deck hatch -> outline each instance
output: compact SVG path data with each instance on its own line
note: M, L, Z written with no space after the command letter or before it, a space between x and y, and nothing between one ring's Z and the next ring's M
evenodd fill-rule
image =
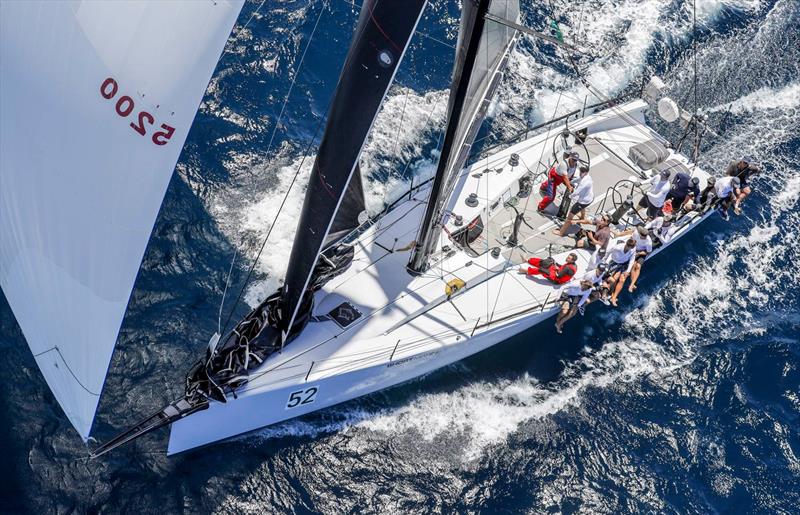
M363 314L354 306L348 302L344 302L329 312L327 316L343 329L347 327L360 318Z

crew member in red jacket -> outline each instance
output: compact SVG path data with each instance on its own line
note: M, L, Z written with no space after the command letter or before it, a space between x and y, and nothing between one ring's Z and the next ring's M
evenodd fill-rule
M564 284L570 281L575 275L577 271L577 255L574 253L570 253L567 258L565 264L560 265L551 258L539 258L533 257L528 260L529 266L521 266L518 272L530 275L541 275L556 284Z
M579 153L567 149L564 153L564 162L558 164L554 166L549 170L547 179L540 185L540 190L543 197L538 206L538 210L542 211L554 201L556 196L557 190L560 185L564 184L569 192L573 191L571 180L574 176L578 165Z

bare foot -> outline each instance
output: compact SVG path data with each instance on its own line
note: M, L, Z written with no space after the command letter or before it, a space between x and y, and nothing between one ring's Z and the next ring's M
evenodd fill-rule
M560 325L556 324L555 325L556 331L558 334L562 334L562 327Z
M615 307L617 307L617 299L613 297L609 299L610 303Z
M632 293L637 289L637 286L632 284L631 284L628 289L629 292Z
M553 229L552 234L559 236L562 236L560 229Z

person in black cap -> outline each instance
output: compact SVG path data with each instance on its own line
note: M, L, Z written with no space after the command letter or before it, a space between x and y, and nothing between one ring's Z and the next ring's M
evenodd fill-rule
M678 172L673 179L671 189L667 195L667 199L672 201L673 209L679 211L689 202L694 200L700 193L699 186L699 178L691 176L683 172Z
M570 196L572 202L572 206L564 224L559 228L554 229L553 233L559 236L564 236L572 225L576 216L581 219L584 219L586 209L593 201L594 197L592 177L589 174L589 167L584 165L580 167L580 174L575 187Z
M698 207L699 210L704 211L708 208L714 203L716 199L716 195L715 188L716 178L710 175L707 179L706 186L701 192L697 201Z
M563 183L570 193L575 189L570 181L574 176L577 169L579 158L579 154L568 148L563 152L563 162L553 166L548 172L548 176L540 186L540 192L543 198L537 206L539 211L543 211L555 200L558 187Z
M737 161L732 161L726 169L726 175L738 177L740 183L739 192L734 202L734 212L737 216L741 214L741 204L744 200L752 191L748 182L751 177L760 172L760 167L756 165L753 158L749 156L746 156Z
M741 184L738 176L734 175L735 176L725 176L715 181L715 190L716 196L719 200L718 210L723 219L727 221L729 219L728 212L730 206L734 203L741 193L740 188Z
M559 334L562 333L563 325L577 313L589 300L591 294L594 289L591 282L587 280L574 280L561 288L561 308L555 324L556 330Z
M595 289L590 296L589 302L599 300L609 306L608 296L610 295L610 285L606 277L607 265L603 262L599 262L595 268L584 273L584 274L580 279L583 281L589 281ZM582 306L579 309L582 315Z

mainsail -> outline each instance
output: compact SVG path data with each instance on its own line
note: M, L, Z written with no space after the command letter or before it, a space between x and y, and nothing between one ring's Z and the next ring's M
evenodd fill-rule
M328 116L326 127L312 172L291 254L282 296L283 309L287 317L282 328L286 331L292 326L312 277L319 255L333 240L329 237L334 227L339 235L355 227L358 215L363 209L363 197L360 204L355 200L344 203L343 197L357 198L360 193L360 177L351 180L357 170L358 160L380 106L388 90L426 4L426 0L364 0L360 15L351 45ZM344 195L349 183L353 183L352 194Z
M435 249L446 207L460 172L464 166L493 94L496 89L510 49L515 41L515 30L509 26L484 19L487 13L502 19L516 22L519 18L519 0L464 0L463 5L448 110L448 121L441 153L425 215L413 254L408 267L411 272L418 273L426 269L429 256Z
M244 1L186 1L92 2L0 2L0 240L0 284L50 389L74 426L85 440L89 434L116 339L140 263L170 178L208 82Z

